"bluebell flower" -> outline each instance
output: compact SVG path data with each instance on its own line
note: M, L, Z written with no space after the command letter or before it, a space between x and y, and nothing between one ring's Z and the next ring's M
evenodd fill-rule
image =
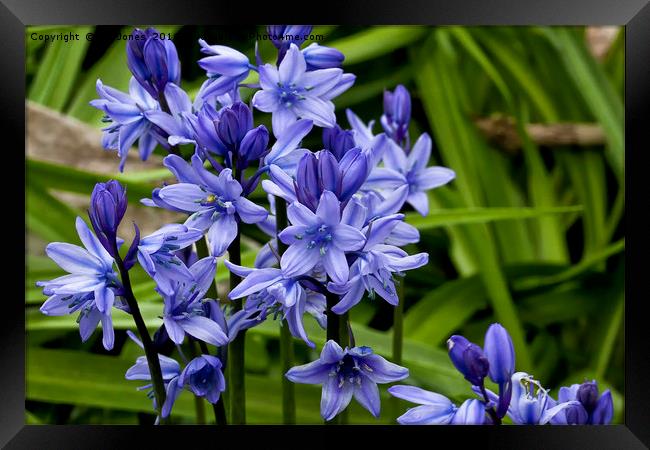
M341 68L345 57L339 50L330 47L322 46L316 43L312 43L301 51L305 59L308 71L321 69L336 68Z
M398 144L403 144L407 150L409 146L408 129L411 116L411 99L408 90L402 85L398 85L394 92L384 91L383 105L384 107L384 113L381 117L380 121L386 134Z
M403 218L403 214L394 214L372 221L362 230L366 237L364 245L359 251L353 253L357 258L351 266L349 279L342 283L338 282L331 282L327 285L329 291L342 296L340 300L331 310L338 314L343 314L361 301L365 292L369 292L371 299L378 295L392 305L397 305L399 301L393 278L393 274L403 275L404 271L415 269L428 263L428 253L409 255L402 249L384 243L394 228ZM354 218L344 217L345 223L350 223ZM364 219L360 217L359 222L363 223Z
M199 39L202 53L208 55L198 61L199 66L205 70L208 78L201 87L198 97L204 101L208 101L212 98L220 96L237 90L237 85L248 76L251 66L247 57L240 52L229 47L220 45L210 45L202 39Z
M286 53L292 43L300 47L304 42L307 36L311 33L312 27L311 25L267 25L267 31L272 43L278 50L278 56L277 60L278 64L283 60Z
M86 341L101 320L103 331L103 345L108 350L113 349L114 337L111 314L111 310L115 301L116 293L121 287L117 274L113 269L114 259L106 250L81 218L76 218L76 229L84 248L68 243L50 243L46 248L47 255L69 274L47 281L38 281L37 286L43 287L43 294L50 296L40 309L43 314L54 316L70 314L80 311L78 322L82 341Z
M122 185L114 179L106 183L97 183L92 192L90 200L90 205L88 213L92 226L98 239L111 256L117 255L117 229L127 209L127 200L126 191Z
M203 231L207 230L207 234L212 256L222 256L236 236L239 220L248 223L257 223L266 219L268 213L264 208L253 203L242 195L242 188L238 181L234 180L230 169L224 169L218 176L205 169L202 160L196 155L192 156L191 165L175 155L168 155L164 161L166 166L176 173L180 175L179 183L164 187L156 193L165 205L169 205L178 210L191 214L185 223L187 227L199 229Z
M512 419L514 424L525 425L543 425L549 423L557 415L561 412L579 404L577 401L569 401L562 403L556 403L548 394L548 390L544 389L539 382L530 375L524 372L517 372L512 377L512 398L506 414ZM489 390L485 390L491 403L498 404L498 396ZM473 388L474 392L479 393L477 389Z
M455 405L445 396L416 387L403 385L389 387L388 392L395 397L422 405L408 409L406 413L397 418L397 422L402 425L482 425L486 423L485 405L477 399L467 399L459 408Z
M180 224L168 224L151 234L141 239L138 246L137 257L140 264L143 268L156 282L158 288L167 294L172 294L172 281L191 280L192 274L175 252L187 247L203 237L202 231L190 228Z
M365 192L353 199L346 207L344 211L344 216L352 217L362 215L353 210L363 208L365 212L365 219L362 226L367 226L372 221L376 219L398 213L402 207L408 195L408 186L403 186L383 195L375 191ZM413 243L419 242L420 236L418 229L402 220L396 222L394 227L384 241L385 244L400 247Z
M182 391L186 389L192 392L195 396L204 398L209 402L213 404L217 403L221 394L226 389L226 383L221 369L222 365L220 359L214 356L204 354L192 359L183 370L178 378L173 379L170 383L168 391L168 397L161 413L164 418L169 414L174 403Z
M506 412L511 399L511 379L515 369L515 354L513 344L510 336L506 329L498 323L495 323L490 325L486 333L484 341L484 353L489 363L489 376L491 380L499 386L499 403L497 409L497 415L502 418Z
M161 411L161 415L163 418L168 416L175 400L175 396L181 371L179 363L172 358L159 354L158 356L161 369L163 382L166 392L166 399ZM128 369L125 375L125 379L130 380L139 380L150 381L152 380L147 360L145 356L139 356L135 364ZM158 409L153 389L153 383L149 383L138 388L138 390L148 390L147 396L153 401L154 410ZM142 342L128 329L126 334L139 346L144 349ZM156 425L159 421L160 417L156 417Z
M322 193L315 213L305 206L297 202L292 203L287 209L287 213L291 226L286 228L279 234L279 238L290 247L282 255L280 264L284 275L288 277L295 277L306 273L313 269L320 262L332 280L337 283L343 283L348 280L349 270L345 255L345 251L354 251L359 249L364 245L365 239L364 235L354 227L341 223L340 203L333 193L327 190Z
M160 39L158 31L152 28L143 31L137 28L132 31L132 39L127 40L127 64L134 77L139 83L153 98L158 99L168 82L176 84L180 84L180 64L174 43L169 39Z
M427 215L429 211L429 205L426 191L446 184L455 178L455 171L439 166L427 167L431 152L432 141L428 134L424 133L418 139L408 155L394 141L389 140L382 157L384 166L373 169L365 185L366 189L386 190L390 191L404 185L409 186L409 194L406 200L413 208L423 216Z
M464 375L465 379L475 386L484 386L484 378L488 375L489 367L489 361L485 356L482 349L477 345L458 335L453 335L447 341L448 354L455 367Z
M304 56L295 44L291 44L284 58L278 67L270 64L266 64L259 67L259 73L261 89L254 94L252 101L253 106L262 111L272 113L272 119L273 131L276 137L282 136L288 126L299 118L311 119L315 125L322 127L332 127L336 122L334 105L330 100L341 93L341 84L345 82L345 89L350 88L349 77L343 79L343 72L340 68L321 69L308 72Z
M278 138L264 158L264 166L275 167L290 175L294 175L299 161L309 150L305 149L300 146L302 140L311 130L313 126L313 121L306 119L301 119L289 125L288 125L284 133Z
M184 90L177 85L169 82L165 87L161 94L166 100L167 105L169 109L169 113L161 110L149 110L144 113L145 117L165 133L166 138L167 147L182 144L196 144L195 137L193 133L194 128L192 125L195 118L192 104L188 95Z
M120 161L119 170L123 171L129 149L138 140L140 158L144 161L151 155L157 143L166 144L167 140L166 134L146 118L146 113L150 111L157 111L160 107L157 101L132 77L129 83L129 94L120 91L105 85L98 79L96 83L96 90L100 98L89 102L92 106L104 112L105 116L103 120L111 124L103 128L102 145L105 149L117 150Z
M605 425L611 422L613 415L613 401L609 388L599 395L597 381L593 380L578 384L574 384L568 387L561 387L558 394L558 402L560 404L572 401L577 401L578 403L559 412L551 421L553 424L586 425Z
M368 347L355 347L342 349L335 341L329 340L324 346L319 359L307 364L291 368L285 375L291 382L307 384L322 384L322 393L320 409L322 417L328 421L332 419L347 407L353 397L374 416L378 418L380 411L380 398L377 384L389 383L405 379L409 376L409 371L405 368L392 363L380 356L373 353L372 349Z
M292 335L303 340L307 345L313 348L315 344L308 338L303 323L303 314L308 312L316 317L320 324L326 323L323 319L325 303L325 297L321 294L311 292L302 285L299 278L290 278L284 276L281 269L272 268L252 269L239 266L226 261L226 265L230 271L244 278L229 294L229 298L234 299L248 297L245 306L249 317L256 316L260 319L265 319L269 313L280 313L287 322Z
M197 339L216 346L228 344L228 337L219 325L211 318L209 302L214 300L205 299L204 297L209 287L214 280L217 262L215 257L207 257L198 261L189 268L192 278L188 280L181 279L168 281L172 291L170 295L158 288L157 290L163 298L164 305L163 312L163 322L168 335L175 344L182 345L186 333Z

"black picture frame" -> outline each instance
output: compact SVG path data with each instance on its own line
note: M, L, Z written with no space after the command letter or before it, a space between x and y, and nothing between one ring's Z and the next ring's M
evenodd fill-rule
M647 197L641 182L644 152L648 152L646 125L650 119L650 5L647 0L574 0L569 4L564 0L492 0L416 1L360 0L332 1L311 4L272 2L252 6L244 2L209 0L156 0L69 1L63 0L0 0L0 45L3 49L3 64L0 73L0 102L3 112L4 174L8 181L24 161L19 151L25 128L25 26L51 24L200 24L229 25L247 23L381 24L536 25L626 25L626 84L625 88L626 184L627 199L626 220L627 224L643 223L640 210ZM626 364L625 371L625 425L595 427L301 427L288 438L287 427L258 426L252 434L238 427L203 427L200 433L193 427L65 426L27 426L24 422L25 382L25 336L24 307L19 295L5 294L0 317L0 444L12 448L131 448L139 438L150 448L195 444L200 439L217 447L233 439L250 446L256 440L267 448L298 442L303 446L320 441L335 440L334 445L368 445L368 435L379 441L394 433L404 434L405 445L437 445L442 442L471 443L486 448L519 448L536 449L569 448L619 449L646 448L650 443L650 347L644 333L647 321L643 280L641 258L648 253L647 231L628 231L626 286L625 331ZM19 239L6 237L25 233L15 218L3 235L9 243L4 255L18 254L22 251ZM14 213L25 201L13 192L3 194L15 201ZM6 266L19 267L9 255ZM6 180L4 189L14 190Z

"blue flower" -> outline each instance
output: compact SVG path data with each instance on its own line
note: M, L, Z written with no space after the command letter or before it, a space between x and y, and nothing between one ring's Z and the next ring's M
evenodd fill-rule
M264 165L276 168L276 171L280 169L284 172L290 175L294 175L299 161L309 150L300 147L301 140L312 130L313 122L307 119L301 119L287 126L285 132L276 141L268 153L264 158Z
M410 122L411 112L411 99L408 90L402 85L398 85L394 92L384 91L383 106L384 104L384 113L381 117L380 121L386 134L399 144L404 143L405 148L409 149L408 127Z
M390 191L406 184L409 188L409 193L406 201L418 212L423 216L427 215L429 211L428 199L425 191L444 185L455 178L455 171L439 166L427 167L431 152L432 141L428 134L424 133L418 139L408 155L394 141L389 140L382 157L384 167L378 167L373 169L364 187L368 189L375 189L380 191Z
M196 144L192 123L196 119L193 110L193 106L187 93L177 85L169 82L161 93L165 100L169 109L169 113L161 110L149 110L144 113L145 117L163 131L167 137L166 141L167 147L174 145L185 144Z
M266 219L268 212L262 207L255 204L241 195L243 190L238 181L234 180L230 169L224 169L218 176L205 169L202 161L197 155L193 155L191 165L175 155L168 155L164 161L165 165L178 174L180 183L164 187L157 193L163 205L168 205L177 210L192 214L184 224L188 227L206 231L213 256L222 256L236 236L239 220L249 224L261 222Z
M322 193L315 213L305 206L297 202L292 203L287 209L288 218L292 225L283 230L279 235L280 239L289 246L282 256L280 263L284 276L291 278L307 273L315 267L318 263L322 264L326 272L335 283L343 283L348 280L349 270L345 255L345 251L352 251L360 249L364 244L365 238L361 232L354 227L341 223L340 203L333 193L327 190Z
M331 128L324 128L323 130L322 137L324 148L330 151L339 162L347 152L357 146L354 139L354 132L351 130L344 130L337 124Z
M517 372L512 377L512 398L506 414L512 419L513 423L521 425L543 425L548 423L557 415L564 410L580 404L578 401L569 401L562 403L557 403L548 395L548 391L541 386L541 384L530 375L524 372ZM491 403L498 404L498 399L497 395L486 389ZM478 395L478 390L474 388L473 389Z
M90 101L91 105L105 113L104 121L111 124L103 129L102 144L104 148L116 150L120 159L119 170L123 171L129 149L138 140L140 158L144 161L151 155L157 143L166 144L167 138L164 132L150 122L146 117L147 112L160 110L158 102L132 77L129 83L129 95L118 90L105 85L98 79L96 83L96 89L100 98Z
M210 45L202 39L198 40L201 47L201 52L208 55L198 61L199 66L205 70L208 78L201 87L197 97L206 102L215 97L221 96L230 92L236 91L238 84L248 76L251 66L247 57L240 52L229 47L220 45Z
M328 284L328 290L342 296L340 300L331 310L338 314L343 314L362 300L365 291L370 293L371 298L377 294L392 305L397 305L399 301L393 278L393 272L402 275L404 271L415 269L428 263L428 256L425 252L410 256L400 248L384 243L392 231L403 218L403 214L394 214L371 221L363 230L366 237L364 245L359 251L354 253L357 258L351 266L349 279L342 282L332 282ZM350 217L352 208L348 207L344 212L344 222L349 223L364 224L363 212L356 218Z
M127 64L130 70L141 86L154 98L158 99L168 82L176 84L180 84L180 64L175 46L170 39L160 39L158 31L152 28L143 31L137 28L132 31L132 39L127 40Z
M349 76L343 78L343 72L340 68L321 69L308 72L305 58L296 45L292 43L279 67L270 64L266 64L259 67L260 84L262 89L254 94L252 102L253 106L262 111L272 113L273 133L279 138L289 125L299 118L311 119L315 125L323 127L332 127L336 122L334 110L334 105L330 100L342 92L342 87L346 89L351 86Z
M382 357L373 353L372 349L368 347L355 347L342 349L335 341L329 340L324 346L319 359L307 364L291 368L285 375L288 379L296 383L311 384L322 384L322 393L320 409L322 417L328 421L332 419L347 407L353 397L374 416L378 418L380 411L380 398L377 384L389 383L405 379L410 375L408 369L389 362Z
M309 346L313 348L315 344L309 340L303 325L303 316L305 312L309 312L316 317L321 325L326 323L324 319L325 299L323 295L309 291L300 282L300 278L288 278L283 275L282 270L274 268L252 269L239 266L226 261L226 265L230 271L244 278L229 294L229 298L233 299L248 297L244 308L247 312L247 318L258 317L258 322L265 319L270 312L281 313L286 320L292 335L301 339Z
M462 336L456 335L452 335L447 341L448 354L456 369L464 375L465 379L475 386L484 386L484 378L488 375L489 367L489 361L485 356L482 349L477 345L472 343Z
M163 382L166 392L166 399L161 412L163 418L168 416L175 400L175 396L181 371L179 363L175 360L169 357L159 354L158 356L161 369ZM125 375L125 379L130 380L138 380L151 381L151 376L147 360L145 356L139 356L135 364L128 369ZM157 409L156 401L153 389L153 383L139 387L138 390L148 390L147 396L153 401L153 409ZM142 342L128 329L126 334L139 346L143 348ZM160 421L158 416L155 423Z
M191 273L176 254L177 251L187 247L204 236L202 231L190 228L180 224L168 224L148 236L141 239L138 246L137 258L141 266L156 282L159 289L167 294L172 294L172 281L189 280L193 277Z
M181 345L186 333L195 338L216 346L226 345L229 339L218 323L211 318L209 302L204 297L215 276L217 260L213 257L207 257L198 261L189 268L192 278L188 280L170 280L172 293L168 294L161 290L157 289L163 297L164 306L163 311L163 322L168 335L175 344Z
M226 383L221 369L222 365L220 360L214 356L204 354L192 359L183 370L178 378L173 379L169 384L168 393L168 397L161 413L163 417L169 415L171 409L179 394L185 389L191 391L195 396L204 398L209 402L213 404L217 403L221 394L226 388Z
M484 353L489 363L489 378L499 386L499 402L497 410L497 414L500 418L504 416L511 399L511 379L515 369L515 356L513 344L510 336L506 329L498 323L493 323L487 330L484 341Z
M106 250L114 257L117 253L117 229L127 209L127 200L126 191L122 185L115 180L110 180L109 182L96 184L91 195L88 215L96 235Z
M558 403L564 403L572 401L576 401L579 403L565 409L557 414L552 421L553 424L586 425L605 425L611 422L613 414L613 401L609 388L599 395L597 382L593 380L578 384L574 384L568 387L561 387L558 396Z
M482 425L486 422L485 407L481 401L474 399L467 399L459 408L455 405L445 396L413 386L397 385L389 388L388 392L395 397L422 405L408 409L406 413L397 418L398 423L402 425Z
M339 68L342 66L345 56L339 50L332 48L320 45L316 43L312 43L301 51L305 59L307 66L307 70L310 71L321 69L335 68Z
M101 320L103 331L103 345L108 350L113 349L114 337L111 314L111 309L115 301L116 291L122 287L113 268L114 259L106 250L81 218L77 216L76 223L77 232L85 248L67 243L50 243L46 248L47 255L70 274L48 281L38 281L37 286L43 287L43 294L50 296L40 309L43 314L54 316L70 314L80 310L79 320L81 340L86 341Z

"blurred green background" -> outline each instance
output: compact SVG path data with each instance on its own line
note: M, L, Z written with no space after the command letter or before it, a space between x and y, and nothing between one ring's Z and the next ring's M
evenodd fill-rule
M340 126L348 127L344 109L351 108L365 121L380 119L383 92L402 82L413 95L412 139L426 130L434 138L433 162L456 170L456 181L430 193L431 211L427 218L408 213L407 220L421 230L421 242L407 251L429 251L430 265L408 274L405 285L404 362L412 373L408 383L435 390L459 402L472 395L468 385L449 363L444 344L449 335L460 333L481 345L487 325L498 320L520 341L516 368L535 375L555 398L559 387L593 378L614 393L616 423L623 422L624 198L624 29L613 27L373 27L317 26L312 33L326 36L321 44L336 47L346 55L344 69L357 75L355 86L335 100ZM151 423L151 401L123 376L142 351L126 338L125 330L135 329L129 316L115 310L116 346L110 353L102 349L100 331L82 345L74 317L45 317L37 310L45 298L34 283L63 274L43 253L48 241L78 242L73 224L75 215L84 215L94 183L115 178L127 184L130 204L121 235L129 239L133 219L146 233L183 216L141 206L138 201L171 176L160 164L164 151L159 148L146 164L130 158L124 174L117 173L118 156L100 148L101 112L89 106L97 80L126 91L130 74L126 65L125 42L115 36L130 33L131 27L27 27L26 32L27 71L26 302L27 349L26 416L27 423ZM281 423L278 323L270 320L246 333L248 423ZM254 43L249 36L265 27L195 27L159 26L159 31L171 33L181 59L183 86L193 98L204 78L197 39L233 47L253 57ZM350 313L357 342L391 358L392 309L386 302L365 300ZM139 269L134 269L135 292L152 333L160 324L161 300L153 290L153 282ZM297 385L297 422L319 424L320 387ZM350 423L392 423L395 413L386 400L379 421L352 402ZM245 228L243 263L249 266L266 237L253 227ZM174 408L174 423L195 423L195 405L190 393L184 393ZM80 41L46 44L31 34L79 33ZM314 342L324 342L324 333L310 316L305 316L306 327ZM312 360L318 354L296 340L297 362ZM275 50L267 40L259 46L264 60L273 62ZM307 138L306 148L321 149L319 130ZM227 269L220 263L216 279L226 281ZM256 121L270 125L270 115L256 113Z

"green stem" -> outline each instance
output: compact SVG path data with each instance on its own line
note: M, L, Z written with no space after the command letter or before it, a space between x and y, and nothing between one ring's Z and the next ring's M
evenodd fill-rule
M229 368L231 423L237 425L246 423L245 373L245 330L241 330L238 334L236 338L230 343L228 353L229 360L228 364ZM241 260L240 234L238 230L236 237L228 248L228 252L230 260L233 264L240 265ZM232 291L242 279L231 271L230 276L230 290ZM241 310L243 306L241 299L232 300L234 312Z
M397 285L398 303L394 309L392 337L392 362L399 365L402 365L403 343L403 325L404 299L404 282L405 278L402 278L401 282ZM390 408L395 419L400 415L400 402L398 398L391 396L390 399Z
M154 388L154 394L156 401L158 413L160 417L160 424L167 424L169 418L162 418L160 413L166 398L166 393L158 354L154 347L150 336L143 318L139 309L138 303L133 293L129 274L120 255L116 252L115 259L120 275L124 291L124 297L126 301L137 328L140 339L143 345L152 383Z
M284 376L286 372L294 366L294 345L293 338L290 332L287 321L283 320L280 326L280 347L281 369L282 397L282 411L284 424L295 424L296 420L295 389L294 383L289 380ZM275 203L276 211L276 228L278 233L287 227L288 223L287 214L287 207L286 203L283 199L276 197ZM277 239L278 253L281 257L287 247L278 237Z

